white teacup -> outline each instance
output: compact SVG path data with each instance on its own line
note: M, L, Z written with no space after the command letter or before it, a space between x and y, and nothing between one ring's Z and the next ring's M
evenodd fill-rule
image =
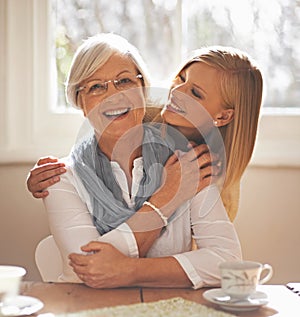
M222 290L228 295L233 298L242 299L249 297L251 294L255 293L258 284L263 284L269 281L273 274L273 268L268 264L262 264L257 262L249 261L235 261L231 262L224 262L220 263L219 267L221 272L221 282ZM261 273L266 272L264 277L261 279Z
M5 305L5 300L9 299L18 295L19 291L20 281L21 283L22 277L26 274L26 270L24 268L16 266L0 265L0 308L4 303Z

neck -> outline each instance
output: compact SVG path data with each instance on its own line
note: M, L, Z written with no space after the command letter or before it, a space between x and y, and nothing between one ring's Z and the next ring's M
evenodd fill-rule
M143 129L139 128L134 129L130 129L130 131L119 137L114 136L103 133L98 142L98 144L102 152L108 157L110 161L114 161L118 163L127 175L131 175L131 171L133 167L133 161L142 155Z
M199 131L199 130L195 128L191 128L178 126L172 126L175 130L179 131L182 135L187 141L191 141L197 144L200 144L204 142L204 139L202 135Z

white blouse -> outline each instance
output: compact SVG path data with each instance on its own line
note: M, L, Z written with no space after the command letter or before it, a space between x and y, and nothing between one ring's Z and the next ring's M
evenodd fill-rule
M174 256L191 281L195 289L205 286L214 286L220 284L219 263L226 260L236 260L241 259L241 249L238 237L233 225L229 220L216 186L212 185L203 190L176 210L176 214L169 223L160 236L154 243L146 256L153 257ZM69 282L82 283L69 265L68 255L73 252L82 253L79 247L93 240L96 241L109 242L126 255L132 257L139 257L137 244L133 233L128 225L124 223L115 229L101 236L93 225L92 216L92 207L89 195L69 160L65 160L67 172L61 176L61 181L48 188L49 195L43 200L48 214L50 230L59 249L63 260L63 271L59 279L60 282ZM139 183L143 174L143 161L141 157L134 161L131 195L129 193L127 180L124 172L116 162L111 163L113 172L120 186L124 198L129 206L133 205L135 196L137 192ZM197 250L192 250L192 237L197 245Z

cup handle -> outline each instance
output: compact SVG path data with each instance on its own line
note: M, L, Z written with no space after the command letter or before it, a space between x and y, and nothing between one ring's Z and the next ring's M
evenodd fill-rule
M270 280L273 274L273 270L272 266L268 264L264 264L262 267L261 275L263 272L264 271L268 271L267 275L263 278L259 280L259 284L263 284Z

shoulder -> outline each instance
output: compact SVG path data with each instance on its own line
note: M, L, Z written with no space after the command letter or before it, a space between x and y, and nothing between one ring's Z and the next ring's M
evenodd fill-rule
M227 214L222 201L220 192L217 185L213 184L208 186L202 190L193 197L190 202L191 212L196 214L201 217L205 217L211 214L218 215L221 221L222 218L227 218Z
M75 178L74 165L71 158L68 156L69 157L64 157L59 159L58 161L65 164L66 172L60 175L60 181L54 184L50 187L47 189L51 191L54 190L64 189L69 184L70 184L74 185L75 181Z
M59 162L65 163L66 173L62 174L61 177L62 179L63 177L67 179L70 178L70 179L74 177L74 161L71 156L66 156L68 157L64 157L60 159L59 158Z
M66 199L70 199L71 196L73 202L74 202L87 204L90 208L90 200L89 195L86 190L81 180L74 169L74 165L71 159L67 157L68 158L61 159L61 162L64 162L66 167L66 172L60 176L60 181L48 188L49 194L46 198L45 202L55 202L60 199L65 206ZM91 210L91 208L88 209Z

